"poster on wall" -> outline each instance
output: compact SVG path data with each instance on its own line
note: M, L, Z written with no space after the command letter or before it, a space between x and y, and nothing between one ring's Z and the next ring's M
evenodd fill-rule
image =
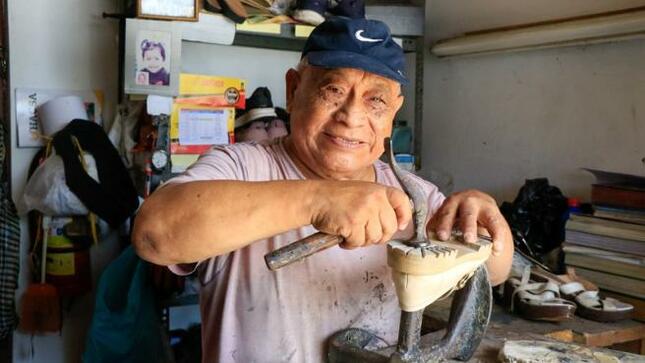
M151 94L173 96L178 94L178 80L180 67L181 47L181 29L173 22L136 19L127 19L126 24L124 91L129 94Z
M29 89L17 88L15 96L17 143L19 148L40 147L44 146L43 140L40 136L42 133L41 125L38 119L38 107L49 100L59 97L66 96L78 96L82 98L84 102L88 120L102 124L103 94L101 91L56 90Z

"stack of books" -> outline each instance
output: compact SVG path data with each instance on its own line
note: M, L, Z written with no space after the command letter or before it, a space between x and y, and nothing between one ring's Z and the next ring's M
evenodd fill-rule
M596 183L592 185L591 201L594 208L594 215L571 215L566 225L565 241L563 248L565 255L565 264L575 267L577 274L588 279L597 285L608 295L634 305L636 309L636 319L645 320L645 177L594 170L588 170L596 176Z

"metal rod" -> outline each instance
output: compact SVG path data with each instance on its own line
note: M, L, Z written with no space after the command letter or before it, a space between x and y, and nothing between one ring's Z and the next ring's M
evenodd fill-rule
M413 312L402 311L399 329L399 332L397 348L397 354L401 361L408 362L413 362L419 360L421 352L419 346L424 309Z

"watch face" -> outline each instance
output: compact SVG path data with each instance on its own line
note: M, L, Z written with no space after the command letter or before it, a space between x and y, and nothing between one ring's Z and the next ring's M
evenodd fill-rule
M154 152L153 151L151 162L153 167L157 170L161 170L165 168L167 166L168 162L168 154L163 150L158 150Z

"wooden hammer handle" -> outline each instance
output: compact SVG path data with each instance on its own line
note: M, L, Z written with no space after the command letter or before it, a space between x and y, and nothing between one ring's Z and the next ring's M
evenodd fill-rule
M340 243L344 240L342 237L319 232L278 249L265 255L264 259L268 268L273 271L305 258L311 255Z

